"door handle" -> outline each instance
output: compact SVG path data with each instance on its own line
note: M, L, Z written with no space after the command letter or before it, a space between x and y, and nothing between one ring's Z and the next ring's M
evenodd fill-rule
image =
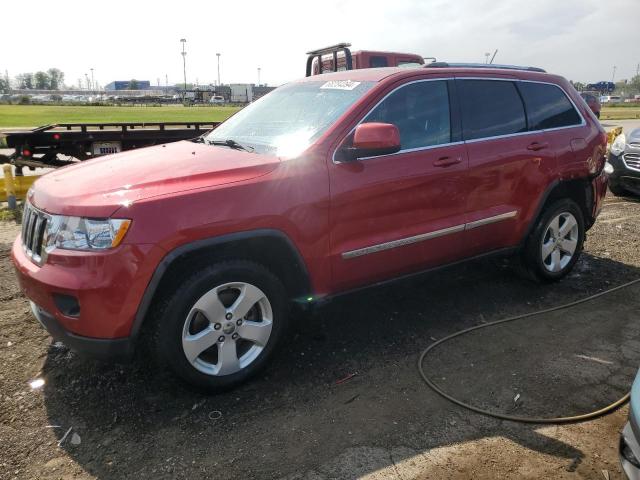
M445 156L438 159L433 162L433 166L438 167L447 167L453 165L458 164L462 162L462 159L459 157L452 158L452 157Z
M533 142L527 146L527 149L533 151L538 151L547 148L549 146L547 142Z

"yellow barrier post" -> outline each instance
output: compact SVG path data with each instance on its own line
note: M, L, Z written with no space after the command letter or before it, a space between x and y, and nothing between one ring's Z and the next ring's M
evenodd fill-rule
M17 208L14 178L12 172L12 166L9 164L4 164L3 167L4 178L5 188L9 209L14 210Z
M614 142L618 135L622 134L623 128L620 126L611 130L608 134L608 144L610 145Z

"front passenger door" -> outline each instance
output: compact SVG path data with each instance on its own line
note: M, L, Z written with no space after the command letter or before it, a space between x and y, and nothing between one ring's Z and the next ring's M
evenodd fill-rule
M452 119L457 120L454 109L450 107L449 83L445 80L418 80L399 87L389 93L360 123L380 122L395 124L400 132L401 150L396 153L342 162L338 150L335 161L329 161L332 229L331 234L331 258L334 283L340 291L432 266L453 261L461 257L466 204L465 183L467 160L464 146L457 137Z

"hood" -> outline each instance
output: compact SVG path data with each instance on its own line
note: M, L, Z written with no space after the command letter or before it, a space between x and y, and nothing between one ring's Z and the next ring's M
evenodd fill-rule
M630 134L626 135L626 143L629 144L640 144L640 128L632 130Z
M187 141L173 143L129 151L99 158L56 170L39 178L34 184L29 199L33 205L49 213L98 217L109 217L120 207L148 198L247 180L264 175L274 170L279 163L279 158Z

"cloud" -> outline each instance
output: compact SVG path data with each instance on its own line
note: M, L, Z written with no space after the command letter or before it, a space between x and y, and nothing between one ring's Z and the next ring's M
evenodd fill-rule
M296 0L246 1L240 5L229 1L192 0L185 5L111 0L108 5L76 0L33 0L29 7L29 35L24 35L23 21L7 22L0 31L0 45L4 46L0 70L8 69L11 75L55 66L65 71L67 80L74 83L93 67L98 80L103 85L113 80L135 78L164 83L166 74L171 84L183 80L179 38L187 38L187 81L213 82L217 76L215 52L221 52L221 74L223 82L257 82L257 68L261 66L261 79L272 84L279 84L304 75L305 51L342 41L350 41L354 48L404 51L451 61L484 62L486 53L499 49L495 63L527 64L540 66L574 80L593 81L610 79L613 65L618 67L616 78L630 77L636 69L640 30L637 25L637 0L580 0L499 1L491 0L326 0L320 4ZM24 6L10 1L2 7L4 18L24 18Z

